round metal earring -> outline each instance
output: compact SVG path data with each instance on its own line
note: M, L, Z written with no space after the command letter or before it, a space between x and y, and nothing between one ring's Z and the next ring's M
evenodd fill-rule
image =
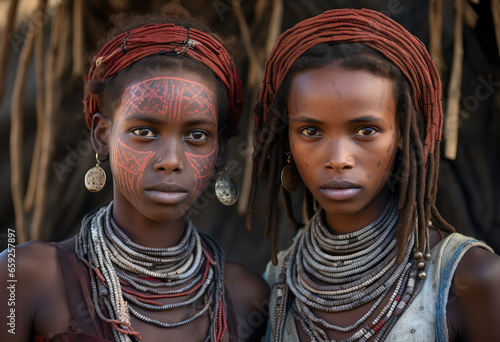
M231 206L238 200L239 196L239 190L236 184L230 177L226 175L226 168L218 172L219 175L215 183L215 193L219 201L223 204L227 206Z
M289 192L293 192L297 190L300 184L301 179L297 169L293 162L291 152L287 152L288 157L287 160L287 165L284 166L281 173L281 181L283 188Z
M92 192L98 192L102 190L105 185L106 181L106 174L104 170L100 166L100 161L98 157L98 153L96 153L96 166L88 170L86 174L84 179L86 188Z

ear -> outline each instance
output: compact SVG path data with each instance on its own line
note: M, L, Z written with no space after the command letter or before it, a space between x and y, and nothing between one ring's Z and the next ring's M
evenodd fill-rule
M104 158L108 158L109 154L109 133L111 127L111 123L109 119L105 118L101 113L95 113L92 118L91 137L91 141L94 149L98 154Z
M218 150L216 162L216 166L217 168L221 168L226 162L228 153L228 141L227 137L226 130L224 130L218 134Z

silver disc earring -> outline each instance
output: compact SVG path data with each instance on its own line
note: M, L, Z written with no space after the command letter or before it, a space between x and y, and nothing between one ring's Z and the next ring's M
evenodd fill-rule
M98 192L102 190L105 185L106 181L106 174L104 170L100 166L100 161L98 157L98 153L96 153L96 166L95 166L88 170L86 174L84 179L86 188L92 192Z
M223 204L227 206L231 206L238 200L239 196L239 190L236 184L230 177L226 175L227 173L225 168L218 172L219 175L215 183L215 193L219 201Z

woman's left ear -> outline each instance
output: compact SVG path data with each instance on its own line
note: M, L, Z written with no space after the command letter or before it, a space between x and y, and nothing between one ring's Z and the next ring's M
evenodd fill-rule
M228 153L228 142L227 135L225 130L224 130L218 134L218 150L216 162L216 166L217 168L221 168L226 162Z
M95 113L92 119L91 136L91 141L94 149L101 157L106 158L109 156L109 142L110 120L106 118L100 113Z

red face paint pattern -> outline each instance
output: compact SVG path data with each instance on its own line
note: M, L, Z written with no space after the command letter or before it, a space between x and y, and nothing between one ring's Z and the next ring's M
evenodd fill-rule
M146 165L154 154L152 151L144 152L133 150L121 142L119 137L114 150L114 159L117 165L114 172L114 176L126 197L133 200L137 205L141 202L142 198L140 194L139 184L141 183Z
M182 118L193 118L201 116L208 116L213 120L217 120L212 92L202 84L173 77L160 77L147 80L133 85L125 90L122 103L120 121L124 120L133 115L142 114L146 116L151 115L166 119L167 124L181 126ZM126 145L119 140L115 143L115 160L120 167L115 174L115 179L124 190L124 194L131 197L137 205L141 201L140 190L140 185L144 171L150 159L155 155L157 151L139 151ZM195 185L194 190L185 205L188 207L193 203L209 182L216 158L216 139L212 139L213 145L203 149L209 153L199 154L193 153L184 149L185 160L181 161L186 167L188 162L194 174Z

